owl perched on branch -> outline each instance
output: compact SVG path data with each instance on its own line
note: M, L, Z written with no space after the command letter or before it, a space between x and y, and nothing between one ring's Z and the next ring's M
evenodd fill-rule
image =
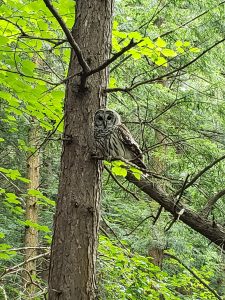
M97 149L104 159L109 160L125 159L137 165L138 167L147 169L142 160L143 156L138 144L133 138L131 134L127 128L121 123L121 119L119 114L113 110L105 109L100 109L95 113L94 122L94 137L97 145Z

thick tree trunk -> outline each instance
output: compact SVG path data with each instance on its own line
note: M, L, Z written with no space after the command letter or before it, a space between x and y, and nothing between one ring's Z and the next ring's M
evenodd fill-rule
M102 89L106 88L108 79L108 71L104 70L89 77L87 81L85 90L80 88L80 77L76 76L68 82L66 91L64 129L64 137L72 141L64 141L61 163L61 170L58 200L56 210L52 248L49 281L49 300L57 299L74 300L95 299L95 265L97 245L97 235L99 220L100 183L101 173L101 164L91 158L93 146L93 114L105 101ZM110 53L112 12L113 8L113 0L77 0L76 5L76 21L72 33L75 40L79 45L87 62L91 68L95 68L108 58ZM81 72L81 68L73 51L72 52L68 76Z
M27 163L27 171L28 175L27 176L30 181L28 185L28 189L36 189L39 187L40 177L40 160L39 153L37 152L28 158ZM25 261L37 255L37 251L36 247L38 246L38 231L31 227L26 227L25 232L25 239L24 244L25 248L25 258L24 256ZM31 297L35 290L35 286L31 282L31 278L36 275L36 261L34 260L29 262L24 265L24 269L25 269L23 277L25 288L27 293ZM38 223L38 208L37 201L36 197L31 196L26 199L26 219L34 223ZM33 119L31 128L29 134L29 143L30 147L36 148L38 143L39 135L39 125Z

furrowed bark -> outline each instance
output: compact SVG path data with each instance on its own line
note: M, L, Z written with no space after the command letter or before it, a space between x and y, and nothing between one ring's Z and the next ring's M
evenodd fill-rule
M49 281L49 300L82 300L90 300L95 299L95 265L97 245L97 234L99 222L100 181L102 169L101 163L92 159L91 155L93 147L93 116L96 110L105 103L105 98L102 92L107 86L108 72L107 68L85 79L85 88L79 76L73 77L67 82L65 104L64 135L65 139L61 159L61 170L58 200L56 209L53 240L51 252L51 259ZM76 18L72 33L82 52L84 57L91 69L96 68L109 58L111 41L111 31L113 0L77 0L76 5ZM82 71L77 58L72 50L68 76Z

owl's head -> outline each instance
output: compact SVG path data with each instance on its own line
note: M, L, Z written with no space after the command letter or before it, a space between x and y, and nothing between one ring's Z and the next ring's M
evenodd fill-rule
M121 123L120 117L119 114L112 110L106 109L98 109L100 110L96 111L94 119L94 126L103 129L108 129L112 128L117 125Z

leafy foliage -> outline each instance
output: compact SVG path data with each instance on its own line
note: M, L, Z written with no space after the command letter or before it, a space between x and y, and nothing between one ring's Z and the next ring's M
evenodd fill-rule
M119 112L141 146L155 181L171 195L178 190L189 173L191 177L224 153L225 108L224 103L224 46L221 42L214 49L213 45L223 38L224 24L224 6L218 1L162 1L151 3L147 0L124 0L116 2L112 41L112 55L119 51L133 39L138 44L125 53L110 66L109 106ZM57 192L59 161L61 148L60 139L63 128L63 116L64 85L70 57L70 48L56 20L41 1L18 1L6 0L1 5L0 29L1 33L0 46L0 151L0 175L1 179L0 194L0 269L3 274L7 267L23 262L23 256L20 250L12 250L23 246L24 227L29 226L40 231L40 246L47 246L51 241L52 218ZM179 262L162 257L162 269L152 263L148 256L152 249L165 249L178 257L206 283L220 294L224 295L224 256L213 245L178 221L167 231L172 218L164 211L155 219L160 207L140 191L128 184L125 179L128 169L138 179L143 175L141 171L120 161L105 164L120 183L120 187L104 173L101 229L112 239L101 236L99 248L99 293L102 299L183 299L215 299L214 295L185 269ZM196 184L185 190L181 200L186 206L200 214L207 201L224 188L224 162L222 161L199 178ZM41 182L39 190L27 190L26 158L39 150L42 156L41 167ZM21 281L16 274L8 274L1 285L10 300L23 297ZM74 0L51 1L70 30L74 22ZM33 223L24 218L25 198L29 196L36 197L40 210L39 223ZM41 127L40 143L34 148L29 145L28 133L34 119ZM223 225L225 204L221 197L208 218L214 222ZM34 279L43 286L47 285L39 277ZM112 92L112 88L120 88L119 92ZM0 288L0 298L5 296ZM123 244L117 247L118 240Z

